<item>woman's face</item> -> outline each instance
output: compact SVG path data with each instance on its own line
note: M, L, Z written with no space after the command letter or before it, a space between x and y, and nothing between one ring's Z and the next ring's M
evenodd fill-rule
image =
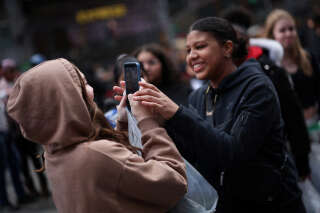
M223 48L218 42L211 34L207 32L195 31L191 31L187 36L187 40L186 44L187 52L186 60L187 64L195 74L197 79L204 80L210 80L214 81L219 78L222 74L221 67L226 59Z
M146 51L143 51L138 54L137 58L143 65L144 71L145 69L146 74L144 77L147 82L155 84L156 83L160 83L162 80L162 65L159 59L156 57L151 53Z
M297 38L297 34L294 22L291 19L287 18L280 18L275 24L273 30L273 35L275 39L276 40L281 43L284 49L286 49L292 47Z
M86 79L83 73L81 71L80 74L85 84L86 93L87 93L89 100L89 101L93 102L94 100L94 91L92 87L88 84Z

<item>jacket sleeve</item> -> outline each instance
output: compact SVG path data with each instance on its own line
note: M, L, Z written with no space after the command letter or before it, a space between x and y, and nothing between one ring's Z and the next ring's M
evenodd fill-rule
M164 213L166 211L180 200L187 190L187 184L185 166L184 162L182 158L170 137L167 134L164 128L160 128L158 124L153 120L149 118L139 121L138 125L142 134L142 140L143 148L141 157L133 153L126 161L118 185L119 193L124 194L126 197L154 205L159 209L164 209Z
M176 144L180 151L180 146L184 147L182 155L191 155L196 156L199 165L203 165L198 170L204 175L211 173L219 174L220 172L232 167L236 167L251 159L255 156L267 137L271 130L273 122L277 119L280 119L280 115L277 102L274 90L265 84L259 82L260 78L244 95L240 104L240 111L235 119L230 134L224 131L213 127L208 121L203 119L193 110L181 106L177 112L167 123L167 128L172 128L185 140L180 140L183 144Z

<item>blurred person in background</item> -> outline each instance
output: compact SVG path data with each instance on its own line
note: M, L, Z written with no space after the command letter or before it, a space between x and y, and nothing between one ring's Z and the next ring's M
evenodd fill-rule
M182 81L181 71L179 72L174 61L170 58L168 53L158 44L152 43L150 44L146 44L136 49L133 54L143 66L144 74L144 79L148 82L155 85L176 103L181 104L187 106L188 96L191 91L192 91L188 84Z
M299 36L301 40L302 46L306 48L306 49L314 54L318 62L320 61L320 12L314 12L307 18L306 25L301 27L303 28L299 30Z
M7 107L8 113L19 125L24 136L32 141L43 145L44 149L45 167L52 189L53 199L59 213L117 212L148 213L161 213L166 212L178 202L186 192L187 188L185 165L183 160L170 137L148 108L135 101L129 96L131 108L142 134L142 149L131 146L127 134L126 96L122 98L118 109L119 113L116 130L111 127L94 101L94 95L92 87L88 84L83 74L75 65L64 59L57 59L44 62L24 73L17 81L9 98ZM141 150L142 156L138 155Z
M33 143L27 139L23 137L19 127L13 120L9 118L10 127L12 134L12 139L16 145L19 151L21 160L21 168L24 179L24 182L30 196L34 198L41 196L48 197L50 194L49 189L45 175L41 172L36 172L40 185L40 193L37 189L31 173L32 171L30 167L29 160L30 159L35 169L36 170L41 168L41 161L39 155L42 151L40 145ZM35 54L30 57L29 63L32 67L36 66L45 61L47 59L43 55L39 54Z
M235 64L239 66L248 59L255 58L261 65L263 71L270 79L275 87L280 103L281 113L285 123L285 128L289 146L294 158L300 179L302 181L310 177L309 157L310 149L310 140L304 119L301 104L294 90L287 73L283 68L279 67L282 57L283 49L280 43L274 40L262 38L248 38L247 30L251 25L251 13L245 9L240 7L230 9L223 13L223 17L231 22L237 33L237 37L245 41L249 54L241 58L235 59Z
M139 83L144 88L134 94L133 98L161 115L166 121L166 129L172 137L182 155L191 163L195 165L198 170L215 188L218 192L219 198L216 212L221 213L232 212L267 212L299 212L304 213L305 209L301 199L301 192L297 185L297 176L296 169L288 156L285 144L284 125L281 115L280 107L276 91L271 81L263 72L260 64L254 59L247 60L238 68L234 63L234 59L243 57L247 55L246 41L237 40L237 35L230 23L224 19L213 17L209 17L198 20L191 25L187 38L187 63L196 74L198 79L209 80L208 84L195 91L189 96L189 108L176 104L155 86L144 82Z
M265 23L265 30L264 37L274 39L281 43L284 49L284 54L281 65L290 76L293 82L295 90L303 107L304 117L308 126L318 121L319 117L320 89L320 71L318 62L313 55L302 48L298 35L294 18L285 10L277 9L271 12L267 17Z
M17 67L16 63L13 59L7 58L5 59L3 59L1 63L1 75L0 84L1 96L7 96L10 94L14 81L17 77L19 73L17 69Z
M7 58L2 60L1 64L0 95L0 115L1 119L0 128L0 209L10 208L11 209L18 209L20 205L28 203L32 201L30 197L25 193L23 182L20 176L21 166L21 161L20 154L14 141L15 133L12 127L12 120L8 117L5 109L8 97L10 94L12 89L13 83L17 75L17 67L16 63L13 59ZM8 168L10 175L16 193L17 201L16 203L11 203L8 197L6 175L6 169Z

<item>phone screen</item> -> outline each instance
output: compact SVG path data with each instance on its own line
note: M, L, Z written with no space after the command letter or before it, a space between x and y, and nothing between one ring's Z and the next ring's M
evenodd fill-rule
M126 85L126 94L132 94L139 90L139 86L138 82L140 81L140 64L135 62L129 62L124 64L124 73Z

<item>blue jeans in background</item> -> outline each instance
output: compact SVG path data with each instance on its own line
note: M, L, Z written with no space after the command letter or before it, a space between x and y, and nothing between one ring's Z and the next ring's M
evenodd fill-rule
M9 204L8 196L6 188L6 184L5 175L6 168L8 168L10 173L18 201L23 198L25 197L25 192L23 186L23 184L20 178L20 163L19 154L14 144L9 141L8 140L8 134L1 132L0 135L0 206L5 206Z

